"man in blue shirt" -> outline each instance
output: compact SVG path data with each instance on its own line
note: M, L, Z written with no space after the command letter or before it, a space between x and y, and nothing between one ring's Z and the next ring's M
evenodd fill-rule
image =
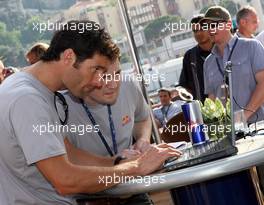
M248 122L253 122L264 119L264 108L263 104L264 100L264 93L262 90L264 86L264 48L258 41L253 39L239 38L231 34L232 21L229 12L224 8L219 6L215 6L208 9L202 22L204 29L207 27L211 39L215 44L210 55L207 58L204 64L205 95L207 93L211 99L217 98L215 97L221 98L223 95L225 80L224 82L225 68L228 61L231 61L232 65L233 94L234 106L235 111L241 109L241 107L245 107L245 116Z
M178 100L174 102L171 101L171 95L170 90L165 88L161 88L158 92L161 104L161 106L160 107L153 110L154 116L156 120L158 127L164 127L169 120L174 116L181 112L181 105L184 104L184 101Z

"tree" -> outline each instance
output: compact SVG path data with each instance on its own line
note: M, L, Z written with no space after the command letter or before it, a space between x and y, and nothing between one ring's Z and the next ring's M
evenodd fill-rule
M27 21L25 27L22 29L21 34L21 41L23 45L29 44L30 43L35 42L40 40L44 34L45 33L39 32L41 31L36 28L35 29L35 25L42 23L43 23L43 21L40 17L36 16L33 16Z
M0 31L1 33L6 31L6 24L4 22L0 22Z
M172 33L172 30L171 30L173 23L178 23L182 20L183 23L185 20L178 16L163 16L161 17L156 19L147 25L144 29L144 33L147 40L148 41L159 39L164 36L169 35L167 34Z
M200 10L200 14L202 14L206 13L206 12L211 6L215 6L213 5L210 5L206 6Z
M221 0L220 2L220 6L224 7L225 8L230 12L231 16L235 16L238 10L237 11L237 7L236 3L232 2L234 1L228 0Z
M121 55L120 62L122 64L126 63L131 61L130 57L125 53Z
M17 47L22 47L20 41L20 34L21 36L20 32L15 30L11 31L7 31L6 28L6 24L2 22L0 22L0 45L2 45L12 47L12 46Z
M221 0L219 4L219 6L221 6L225 8L230 12L231 16L235 16L237 12L239 7L240 7L239 4L234 3L232 0ZM215 6L213 5L208 5L201 9L200 13L205 13L209 7L210 8L211 6Z
M117 5L117 1L115 0L107 0L107 5L112 6L110 7L115 7Z

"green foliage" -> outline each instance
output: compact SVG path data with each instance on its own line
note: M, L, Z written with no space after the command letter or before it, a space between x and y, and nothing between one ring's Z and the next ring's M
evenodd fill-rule
M5 65L13 65L17 63L18 63L19 60L18 56L21 54L19 54L22 48L22 46L20 42L20 35L21 35L19 31L14 31L16 30L11 31L7 31L6 24L2 22L0 22L0 55L2 60L4 61Z
M45 8L45 5L44 0L22 0L22 1L24 8L35 8L33 9Z
M112 7L115 7L117 4L117 0L107 0L107 4Z
M2 59L6 67L7 66L11 66L18 67L26 65L25 57L24 56L24 52L23 48L17 48L8 46L0 45L0 51L1 61Z
M56 6L53 5L51 1L43 0L22 0L24 8L29 8L42 10L43 9L66 9L73 5L76 1L77 0L55 0L55 2L53 2Z
M38 41L42 38L43 34L44 33L40 33L38 30L34 29L34 24L40 23L43 22L40 17L36 16L35 16L33 17L32 17L27 21L25 26L22 30L21 32L22 36L21 40L22 44L26 45L27 44Z
M176 16L163 16L161 17L156 19L147 25L144 29L144 33L146 37L147 41L155 40L167 35L172 32L168 29L164 29L166 28L166 25L170 25L173 23L179 22L181 19L182 21L184 20L180 18L182 17Z
M120 63L123 64L131 61L129 56L126 54L122 54L120 59Z
M200 104L201 110L203 117L205 123L211 123L220 120L224 119L226 115L226 111L222 103L217 97L215 101L214 101L208 98L207 97L203 105L200 101Z
M225 8L230 12L231 16L235 16L237 12L237 8L236 3L232 2L234 1L228 0L221 0L220 2L220 6L224 7Z
M13 31L9 32L1 32L0 35L0 45L3 45L17 47L21 47L20 38L20 32L18 31Z
M22 29L17 28L13 28L12 30L8 29L5 23L1 22L0 23L0 56L1 56L3 60L5 65L9 66L20 67L26 65L25 57L24 54L25 54L27 50L26 49L33 45L35 42L39 41L44 42L48 41L51 37L51 33L47 32L40 33L39 31L32 29L34 28L34 24L33 23L37 24L35 23L45 22L39 17L32 17L26 22L24 22Z
M215 6L213 5L208 5L206 6L200 10L200 14L202 14L206 13L206 12L208 9L209 8L212 6Z
M2 22L0 22L0 32L6 32L6 24Z
M222 103L217 97L215 101L214 101L208 98L207 97L203 105L200 101L200 104L201 110L204 122L207 126L207 133L210 139L215 139L224 137L226 133L230 132L230 102L229 98L226 104L226 108L224 107Z

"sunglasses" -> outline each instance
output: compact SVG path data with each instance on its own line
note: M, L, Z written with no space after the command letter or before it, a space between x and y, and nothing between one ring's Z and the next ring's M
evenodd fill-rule
M55 92L54 95L54 103L55 109L59 118L61 125L65 125L67 123L68 117L68 105L65 98L64 97L61 93L57 92ZM59 112L58 109L59 105L63 109L64 113Z

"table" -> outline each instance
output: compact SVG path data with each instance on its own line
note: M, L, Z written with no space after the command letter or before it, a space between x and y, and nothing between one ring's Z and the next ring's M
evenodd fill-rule
M236 179L234 183L237 186L244 186L248 194L256 194L250 183L249 173L249 169L264 162L264 136L255 136L254 138L250 137L237 141L238 154L233 156L198 165L191 167L170 172L150 175L139 179L135 179L125 183L120 184L112 188L100 193L100 194L115 197L124 195L165 190L172 190L172 197L173 197L175 204L184 204L179 201L179 196L177 199L177 194L173 194L182 191L183 187L189 186L197 186L197 184L208 183L214 183L231 180L240 176L245 180L239 185L240 181ZM191 204L211 204L202 202L198 203L192 201L189 203L185 201L184 205ZM195 187L189 187L191 190L186 190L188 197L193 198L188 192L193 191L197 188ZM162 178L163 183L157 181L152 179ZM250 205L257 204L255 201L251 201ZM237 196L240 196L238 192L237 194L235 188L233 190ZM248 193L248 191L254 192L255 193ZM248 200L251 200L250 196ZM183 198L187 196L182 196ZM216 205L216 203L212 204Z

